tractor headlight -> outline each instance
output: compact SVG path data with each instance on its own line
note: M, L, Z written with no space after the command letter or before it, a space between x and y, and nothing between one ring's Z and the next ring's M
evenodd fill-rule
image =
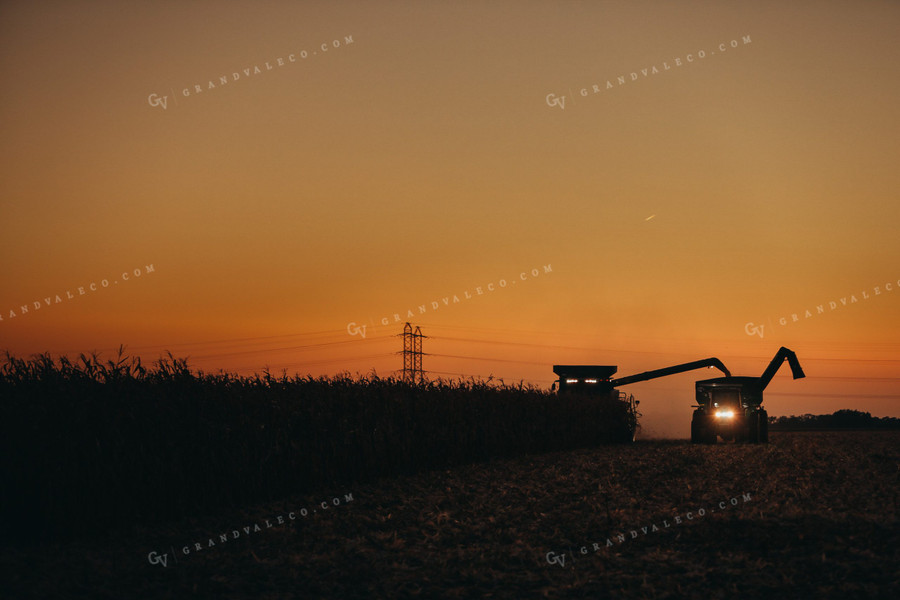
M716 418L724 418L729 419L734 417L734 412L730 410L718 410L714 413Z

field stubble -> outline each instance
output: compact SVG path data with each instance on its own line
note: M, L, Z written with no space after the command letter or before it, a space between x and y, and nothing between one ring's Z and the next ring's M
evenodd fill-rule
M274 598L583 598L587 597L638 598L894 598L900 596L898 502L900 486L900 434L894 432L854 433L777 433L768 446L744 445L694 446L684 441L656 441L523 457L381 480L352 488L355 501L314 518L198 553L177 566L149 565L146 552L199 539L216 531L260 519L317 499L315 495L182 521L163 528L138 528L92 540L2 550L14 597L152 598L157 597ZM672 527L581 555L580 547L666 519ZM672 517L750 493L751 500L674 526ZM576 554L564 567L546 562L547 551L567 552Z

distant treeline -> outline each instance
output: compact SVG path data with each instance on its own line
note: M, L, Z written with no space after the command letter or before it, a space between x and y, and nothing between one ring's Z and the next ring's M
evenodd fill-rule
M879 418L873 417L870 413L846 409L836 411L830 415L817 415L807 414L796 416L769 417L770 431L827 430L856 429L900 429L900 418L888 417Z
M137 359L124 358L121 351L115 362L82 355L78 361L41 355L25 361L8 355L0 368L0 539L51 538L200 514L218 507L239 507L342 484L521 454L581 448L630 438L625 404L610 399L570 395L562 403L556 396L528 385L494 385L489 381L443 381L414 385L375 376L326 378L192 373L185 360L170 356L146 370Z

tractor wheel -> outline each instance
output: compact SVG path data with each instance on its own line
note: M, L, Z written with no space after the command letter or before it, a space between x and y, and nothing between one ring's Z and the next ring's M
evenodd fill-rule
M755 412L750 414L746 419L747 441L752 444L759 443L759 413Z
M705 444L717 444L717 439L716 424L714 419L708 415L703 415L699 420L699 442Z
M735 443L746 442L749 437L749 432L747 420L745 416L741 414L742 415L735 415L733 423L730 425L733 432L733 438Z
M704 431L702 426L702 422L697 413L695 412L692 419L691 426L691 444L704 443Z
M709 416L696 409L693 414L691 426L691 443L700 444L708 444L716 442L716 438L714 426Z
M768 418L767 411L763 410L760 410L759 413L760 420L759 425L759 439L760 443L768 444Z
M706 426L705 437L705 443L713 445L717 444L718 440L718 436L717 432L716 425L713 419L709 419Z

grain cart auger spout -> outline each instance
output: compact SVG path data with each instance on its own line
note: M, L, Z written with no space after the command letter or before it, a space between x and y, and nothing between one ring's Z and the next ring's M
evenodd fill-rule
M768 412L761 407L764 391L785 360L789 362L794 380L806 377L795 353L786 347L781 347L760 377L729 376L695 382L696 403L691 426L691 443L702 443L715 444L720 436L725 440L746 441L753 443L768 443Z
M722 371L726 376L730 376L730 372L718 358L706 359L641 373L617 379L611 379L617 370L617 366L605 365L553 365L553 372L560 377L554 387L558 386L558 394L578 393L607 396L624 403L627 416L626 431L623 432L621 441L634 441L638 421L640 414L637 410L638 401L632 396L615 389L620 386L635 383L705 367L715 367Z
M781 347L760 378L761 391L765 389L785 360L787 360L792 371L793 379L805 378L805 375L795 353L786 347Z

